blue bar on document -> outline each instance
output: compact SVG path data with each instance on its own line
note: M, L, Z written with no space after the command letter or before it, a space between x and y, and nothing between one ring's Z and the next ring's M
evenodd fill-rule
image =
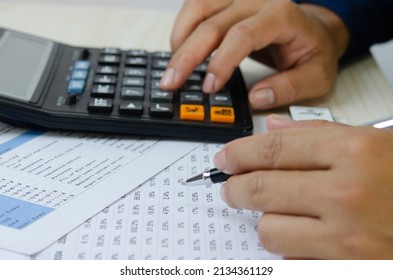
M25 132L2 144L0 144L0 155L2 155L7 152L16 148L37 137L45 133L45 131L39 130L30 130Z
M22 229L38 220L53 211L54 209L49 207L23 200L12 197L5 195L0 194L0 225L16 229Z

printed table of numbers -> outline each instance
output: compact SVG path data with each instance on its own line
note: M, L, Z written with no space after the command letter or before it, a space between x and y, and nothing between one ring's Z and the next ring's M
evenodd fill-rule
M212 160L214 155L223 145L217 144L204 144L142 185L135 191L131 192L84 223L72 232L35 257L37 259L166 259L276 259L280 257L270 253L263 248L258 240L257 231L258 223L261 213L252 211L231 209L220 198L220 184L196 186L187 186L182 183L185 179L213 166Z

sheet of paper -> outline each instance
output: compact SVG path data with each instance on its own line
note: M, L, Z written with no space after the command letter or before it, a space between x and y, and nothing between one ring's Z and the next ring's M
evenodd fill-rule
M381 70L390 84L393 89L393 40L392 40L385 43L377 44L373 45L370 49L371 52Z
M113 135L66 132L50 132L20 129L0 123L0 248L23 254L32 255L45 248L62 236L79 225L171 164L201 144L196 142L165 141L158 139L150 139Z
M34 257L38 259L172 259L276 259L281 257L270 253L261 246L257 236L257 226L261 213L251 211L230 209L219 197L220 188L219 184L200 186L186 186L182 184L183 180L211 167L213 155L223 146L219 144L204 144L130 193L85 222L71 233L64 236L49 248Z

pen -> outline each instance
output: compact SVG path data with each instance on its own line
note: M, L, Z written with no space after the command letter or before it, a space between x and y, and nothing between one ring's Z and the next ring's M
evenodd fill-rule
M371 126L377 128L393 128L393 117L389 117L389 118L382 119L374 122L365 124L364 126Z
M213 168L208 171L204 172L186 180L184 184L192 186L198 185L202 185L208 183L218 183L226 181L231 175L226 174L219 170L215 168Z

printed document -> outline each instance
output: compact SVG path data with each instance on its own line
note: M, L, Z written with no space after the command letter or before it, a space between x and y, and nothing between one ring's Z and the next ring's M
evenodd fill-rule
M146 181L201 144L196 142L173 141L120 135L96 134L77 132L51 132L35 130L26 130L0 123L0 248L19 253L30 255L42 250L70 231Z
M257 231L258 224L262 213L254 211L231 209L220 198L220 184L214 184L198 186L187 186L183 184L184 180L212 167L212 160L215 153L222 148L222 144L208 143L199 147L133 191L85 222L75 230L59 239L56 243L34 257L36 259L75 259L84 260L107 259L136 259L140 260L151 259L157 260L166 259L274 259L282 258L265 250L259 241Z

